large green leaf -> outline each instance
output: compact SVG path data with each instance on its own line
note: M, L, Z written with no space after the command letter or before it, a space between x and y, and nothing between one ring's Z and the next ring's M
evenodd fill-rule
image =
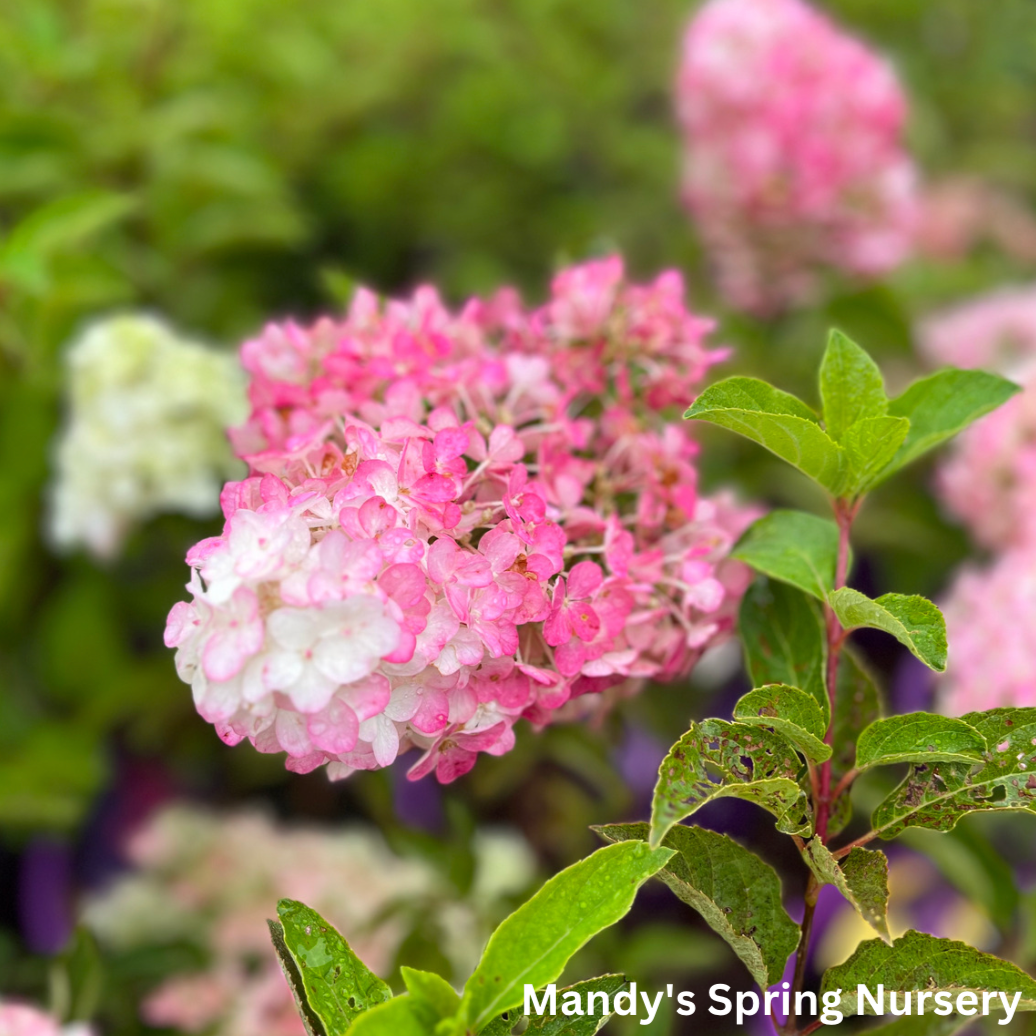
M889 945L878 939L863 942L846 962L827 971L822 979L821 992L842 990L841 1009L846 1014L875 1014L874 1008L868 1002L858 1005L857 985L863 985L874 998L880 985L884 987L887 1008L889 992L896 992L901 1009L905 992L950 993L954 998L961 992L981 993L1021 993L1017 1010L1026 1011L1036 1010L1036 981L1014 965L960 942L911 931ZM930 997L925 1006L929 1012L936 1006Z
M800 400L755 378L732 377L719 382L706 389L685 413L685 418L705 420L739 433L761 445L808 475L836 496L842 491L847 469L845 451L822 429L814 412Z
M941 612L932 602L921 596L890 593L873 600L853 588L843 587L830 595L829 603L842 625L847 629L870 627L890 633L923 662L935 671L942 672L946 668L947 648L945 622Z
M477 968L464 987L456 1032L479 1031L497 1016L523 1003L525 983L540 988L556 980L570 957L599 931L613 924L627 913L641 884L657 872L673 857L672 849L652 849L642 842L627 842L603 848L554 876L526 903L502 922L490 939Z
M732 552L733 556L745 562L763 574L790 584L824 601L834 587L839 543L839 531L835 522L803 512L788 510L776 510L756 521L741 538Z
M651 845L659 845L672 827L710 802L726 797L736 797L756 803L776 816L778 829L786 833L803 834L810 832L813 824L810 802L800 782L805 768L793 747L780 735L752 726L715 719L708 719L694 724L672 748L661 764L652 802Z
M813 697L798 688L779 684L771 684L754 689L740 699L735 706L734 719L742 723L770 728L782 735L813 762L824 762L832 756L831 747L824 742L827 726L825 714Z
M855 742L858 732L880 717L882 712L881 697L876 683L854 651L844 646L840 653L835 695L832 739L835 751L832 762L833 771L844 774L855 765ZM829 827L829 835L836 833Z
M411 994L404 994L384 1003L375 1006L357 1017L348 1030L348 1036L430 1036L437 1022L427 1005L418 1000Z
M982 767L959 763L920 763L913 765L904 780L876 809L872 818L872 827L882 838L891 839L910 826L917 826L939 831L951 830L961 817L976 811L1000 811L1016 809L1036 811L1036 708L1002 709L967 714L961 718L977 730L989 746Z
M713 930L728 943L762 989L779 981L788 958L798 945L801 931L782 906L780 879L773 868L729 837L698 827L677 826L668 832L662 844L678 852L658 875L680 899L698 911ZM649 830L646 823L610 825L593 829L610 841L646 838Z
M310 1033L340 1036L361 1013L392 998L391 990L359 960L341 935L317 913L298 901L286 899L278 903L279 924L270 921L271 935L281 963Z
M1019 386L999 376L981 371L946 368L914 383L901 395L890 401L888 411L891 416L906 417L910 422L910 430L904 442L881 475L882 480L945 440L956 434L977 419L1000 406L1020 390Z
M897 452L909 433L910 423L906 418L888 416L861 419L847 429L843 442L850 470L849 482L844 493L848 496L855 496L869 489Z
M840 865L818 836L814 837L805 847L804 854L807 864L821 883L834 885L867 923L887 942L892 942L887 919L888 891L888 862L884 853L856 847Z
M739 628L745 653L746 668L754 686L776 683L798 687L813 697L827 717L830 710L826 688L826 640L823 613L816 601L791 586L761 577L753 583L743 598L739 615Z
M856 750L856 768L862 770L869 767L907 762L958 762L971 764L981 762L987 749L986 741L974 727L962 720L923 712L891 716L872 723L859 734Z
M858 345L838 330L831 329L819 374L824 423L829 436L840 442L849 428L860 420L882 416L886 413L888 404L881 372L871 357Z
M576 983L557 991L559 1015L531 1015L525 1033L540 1036L592 1036L603 1028L611 1014L602 1011L600 998L595 999L593 1011L583 1016L567 1016L560 1013L566 993L576 993L585 1008L588 994L599 992L606 993L610 1009L613 1005L615 995L626 990L629 984L624 975L606 975Z

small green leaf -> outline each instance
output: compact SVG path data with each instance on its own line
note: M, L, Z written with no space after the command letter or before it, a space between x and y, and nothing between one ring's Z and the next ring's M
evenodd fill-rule
M684 415L688 419L705 420L738 433L758 443L812 478L836 496L841 492L847 469L845 453L820 426L816 414L799 399L755 378L732 377L712 385L702 393Z
M951 993L954 997L963 992L981 993L1021 993L1017 1010L1026 1011L1036 1010L1036 982L1016 966L960 942L940 938L914 931L910 931L890 945L876 939L863 942L846 962L827 971L822 979L821 992L842 990L840 1010L849 1015L876 1013L869 1003L858 1004L857 985L863 985L872 996L878 996L878 985L884 986L887 1012L889 992L897 993L898 1004L902 1010L904 992ZM930 1012L935 1006L930 995L925 1008Z
M810 597L786 584L762 578L754 582L743 598L739 615L739 629L749 676L754 686L777 683L798 687L815 698L827 719L829 707L826 685L826 643L824 619L820 606Z
M653 797L651 825L651 845L659 845L672 827L708 803L724 797L735 797L754 802L777 817L777 829L790 834L805 834L813 830L810 802L801 783L804 767L793 747L781 736L756 727L714 719L708 719L691 725L689 731L673 746L661 765Z
M783 908L780 879L774 869L729 837L698 827L677 826L668 832L662 844L678 852L658 875L680 899L698 911L713 930L728 943L762 989L779 981L788 958L798 945L801 930ZM601 836L610 841L646 838L648 831L647 823L594 827Z
M592 1036L603 1028L612 1012L602 1013L600 997L594 1001L594 1011L583 1016L547 1015L531 1015L525 1035L536 1034L540 1036ZM563 1004L565 993L577 993L581 1003L586 1006L588 993L606 993L610 1009L614 1003L615 995L626 990L629 984L624 975L606 975L577 983L557 991L559 1007Z
M836 441L841 442L847 430L860 420L882 416L886 413L888 404L881 372L871 357L858 345L838 330L832 329L829 333L827 345L820 367L820 392L823 405L824 424L829 435Z
M1016 809L1036 812L1036 708L1001 708L960 717L984 738L988 746L984 765L978 769L971 763L920 763L913 765L904 780L876 809L872 818L873 829L884 839L891 839L909 827L916 826L938 831L950 831L961 817L976 811L1004 811Z
M794 586L821 600L825 601L835 582L839 540L839 532L836 523L804 512L777 509L755 522L740 539L732 552L733 556L755 568L758 572Z
M855 766L855 741L859 731L882 716L881 696L876 683L854 651L844 646L840 654L835 695L832 742L835 750L832 762L834 772L844 774ZM829 826L829 835L836 833Z
M906 417L910 422L910 430L904 442L877 481L883 480L921 455L957 433L979 418L1000 406L1020 390L1019 386L999 376L981 371L947 368L914 383L901 395L890 401L888 412L891 416Z
M867 1036L952 1036L974 1022L970 1017L952 1014L947 1017L941 1017L930 1013L922 1016L913 1015L901 1018L887 1025L882 1025L867 1030Z
M780 684L770 684L753 690L740 699L734 708L734 719L743 723L771 728L783 736L808 758L814 762L824 762L832 756L831 747L824 742L827 725L824 713L812 696L797 688Z
M386 1002L374 1006L360 1015L347 1030L347 1036L429 1036L434 1030L434 1020L427 1012L427 1004L423 1011L419 1002L411 995L404 994Z
M570 957L599 931L615 923L628 912L640 885L656 873L674 856L672 849L652 849L642 842L628 842L603 848L554 876L525 904L503 921L493 934L476 969L465 985L458 1017L462 1033L465 1027L477 1033L497 1016L523 1003L525 983L540 988L556 980Z
M900 417L884 416L860 420L850 426L846 433L843 444L847 455L850 472L846 495L856 496L870 488L894 456L908 435L910 424L908 419Z
M436 1021L454 1016L459 1009L460 997L444 978L434 973L402 966L400 970L402 979L414 1001L419 1001L429 1009L429 1013Z
M884 853L856 847L840 865L818 836L814 837L805 847L804 854L807 864L821 883L834 885L859 914L878 934L885 942L892 942L887 919L888 891L888 862Z
M962 720L921 712L894 716L874 722L859 734L856 752L856 768L860 770L873 766L910 762L953 762L972 763L981 762L987 749L985 740L978 731Z
M317 913L298 901L286 899L278 903L279 926L271 922L271 933L282 964L308 1027L319 1035L339 1036L347 1031L351 1022L366 1010L391 999L391 990L359 960L341 935ZM319 1029L314 1026L314 1017L319 1023Z
M947 649L945 622L938 607L923 597L891 593L872 600L855 589L844 587L830 595L829 603L844 628L848 630L864 626L882 630L894 636L919 659L935 671L942 672L946 669Z

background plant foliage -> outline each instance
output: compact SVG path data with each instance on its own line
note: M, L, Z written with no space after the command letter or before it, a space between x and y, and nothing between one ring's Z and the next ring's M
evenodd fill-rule
M2 961L16 951L18 854L45 834L90 846L128 760L157 759L179 787L229 801L258 791L291 811L332 817L354 810L378 821L399 842L439 856L452 874L463 874L463 858L397 820L390 777L369 775L332 789L320 777L288 779L276 761L226 750L198 720L160 640L164 615L181 590L183 552L206 531L183 519L160 518L135 534L121 560L108 567L51 554L40 533L50 443L60 417L60 348L89 316L125 306L153 308L187 331L229 346L272 316L340 305L357 280L389 292L431 277L454 299L507 281L535 294L559 258L619 246L638 275L672 264L686 271L697 308L721 317L721 337L738 347L730 369L770 378L791 391L808 392L827 325L836 324L874 350L896 391L913 375L911 321L931 305L1034 273L1028 264L988 243L957 263L908 265L892 282L863 290L837 287L824 305L765 325L722 311L693 235L676 202L680 154L669 97L679 37L691 5L679 0L642 5L614 0L381 0L377 3L257 0L6 0L0 7L0 826L4 883ZM985 176L1029 206L1035 201L1036 9L1028 0L833 0L824 6L892 55L911 93L913 146L925 174ZM562 727L480 767L480 777L448 791L446 811L455 832L490 817L520 823L552 868L572 861L595 844L586 824L611 821L631 807L633 795L609 753L623 735L618 718L602 734ZM932 597L966 548L964 537L938 516L921 466L877 491L858 523L859 572L873 598L895 585ZM954 834L955 854L927 846L952 881L985 892L986 907L1020 960L1036 958L1031 908L1022 908L996 851L1024 857L1026 834L1004 840L995 822ZM724 967L667 919L669 906L651 895L660 914L630 934L593 943L581 974ZM706 430L705 482L731 481L779 505L797 499L802 486L751 445ZM719 707L703 675L695 688L647 695L624 712L662 740ZM885 639L860 638L872 665L888 674L901 658ZM31 963L6 970L15 985L38 990L45 967ZM749 600L786 591L757 585ZM800 672L783 680L808 690Z

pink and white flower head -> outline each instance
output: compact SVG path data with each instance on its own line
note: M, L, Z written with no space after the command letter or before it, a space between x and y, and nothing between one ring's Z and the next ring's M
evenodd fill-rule
M952 512L965 523L977 541L985 547L999 549L1033 542L1036 537L1036 299L1036 287L1003 289L929 318L921 324L919 336L922 351L934 362L968 368L983 367L1003 372L1024 386L1024 391L962 433L952 444L950 453L940 465L937 478L938 493Z
M470 769L479 754L508 752L521 717L539 726L582 708L607 688L630 694L647 679L684 676L705 648L728 633L747 572L725 555L754 513L697 493L694 443L677 415L693 398L707 370L724 355L703 344L712 324L686 311L681 277L672 271L642 286L628 284L618 257L563 270L543 307L526 310L511 290L450 312L431 287L385 303L361 289L344 319L271 326L241 349L250 382L251 417L231 435L251 474L223 490L224 532L189 551L191 601L173 607L165 634L182 678L192 686L198 710L230 745L247 738L262 752L287 752L287 768L304 773L327 763L332 778L389 764L414 746L422 753L409 774L450 781Z
M809 300L816 292L822 271L832 268L860 278L880 275L900 264L911 250L917 214L914 168L901 143L907 105L891 65L802 0L708 0L695 15L686 32L677 84L677 106L686 149L683 194L712 257L722 293L734 307L764 314Z
M947 672L939 681L940 710L951 716L1004 706L1036 707L1036 681L1034 677L1032 641L1026 634L1036 622L1036 547L1030 545L1006 550L987 568L967 567L962 570L941 606L945 615L951 652Z
M11 1001L0 1001L0 1036L93 1036L93 1030L87 1025L79 1022L64 1027L52 1016L32 1006Z

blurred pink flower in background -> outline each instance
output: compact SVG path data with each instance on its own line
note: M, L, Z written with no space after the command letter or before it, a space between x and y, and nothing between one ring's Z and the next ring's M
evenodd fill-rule
M0 1001L0 1036L92 1036L93 1031L87 1024L77 1023L63 1026L51 1015L32 1006L11 1001Z
M697 12L687 29L677 84L677 107L685 144L683 194L713 261L721 291L733 307L764 314L809 301L816 293L826 267L859 277L877 277L897 267L911 252L917 217L916 174L901 141L907 108L904 95L890 64L801 0L710 0Z
M511 290L449 312L431 287L419 288L409 300L385 302L360 289L344 319L271 326L241 349L250 382L251 417L232 437L251 474L223 490L224 533L190 550L192 601L172 608L165 637L202 714L231 745L247 737L261 752L287 752L289 769L304 773L326 763L333 778L388 765L411 746L422 752L409 774L450 781L469 770L480 752L501 755L514 745L513 725L523 716L537 726L595 709L609 697L633 692L647 680L685 676L706 647L729 635L748 571L725 555L756 512L697 492L694 442L679 416L722 353L704 345L712 323L687 312L681 276L668 271L646 286L631 285L616 257L562 270L544 307L526 310Z

